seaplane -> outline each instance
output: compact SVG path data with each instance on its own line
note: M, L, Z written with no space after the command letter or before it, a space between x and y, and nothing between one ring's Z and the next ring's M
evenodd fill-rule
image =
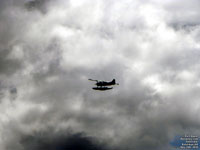
M94 87L91 89L95 90L99 90L102 91L109 90L113 89L113 87L109 87L107 86L119 85L119 83L116 83L115 79L113 79L113 80L109 82L96 80L90 79L87 80L93 81L97 82L94 84L98 87Z

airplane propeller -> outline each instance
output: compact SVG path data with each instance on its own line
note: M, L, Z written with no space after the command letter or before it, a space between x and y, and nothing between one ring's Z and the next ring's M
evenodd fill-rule
M87 80L94 81L98 82L98 80L89 79Z

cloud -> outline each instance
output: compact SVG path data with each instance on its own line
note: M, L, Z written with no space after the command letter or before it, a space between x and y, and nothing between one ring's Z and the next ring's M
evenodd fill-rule
M31 1L27 1L25 4L25 6L28 10L32 11L33 10L38 10L43 13L45 13L47 10L46 6L48 2L48 0L29 0Z
M76 0L70 1L38 1L17 0L14 2L9 0L0 2L1 12L0 19L1 23L0 30L1 35L0 42L1 47L0 52L0 149L5 150L14 148L18 150L25 149L31 150L42 149L52 149L71 148L79 143L81 149L117 149L164 150L171 149L170 141L177 135L188 134L199 135L200 120L198 116L199 112L199 50L199 5L197 0L193 0L189 3L185 1L171 1L163 2L156 0L131 1L127 0L123 1L97 1L85 0L80 2ZM93 84L88 78L100 79L109 81L115 78L120 85L109 91L101 92L91 90ZM73 132L68 132L69 128Z
M49 130L46 134L46 132L41 132L37 133L37 132L32 135L30 135L22 136L20 143L22 144L24 149L36 149L40 150L46 149L53 150L57 149L58 150L68 149L85 150L107 150L106 146L102 144L98 143L93 139L90 137L85 136L83 133L72 134L72 133L65 134L61 133L50 133Z

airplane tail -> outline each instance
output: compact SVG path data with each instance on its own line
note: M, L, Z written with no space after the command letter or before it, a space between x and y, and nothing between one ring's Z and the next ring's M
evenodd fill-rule
M115 79L113 79L112 82L113 83L115 84L115 82L116 84Z
M118 83L116 83L115 79L113 79L112 82L113 84L118 85L120 84Z

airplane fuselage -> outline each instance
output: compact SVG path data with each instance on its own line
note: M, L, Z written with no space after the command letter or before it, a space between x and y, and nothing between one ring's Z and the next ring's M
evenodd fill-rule
M110 82L101 81L96 83L97 86L110 86L115 85L115 80L114 80Z

